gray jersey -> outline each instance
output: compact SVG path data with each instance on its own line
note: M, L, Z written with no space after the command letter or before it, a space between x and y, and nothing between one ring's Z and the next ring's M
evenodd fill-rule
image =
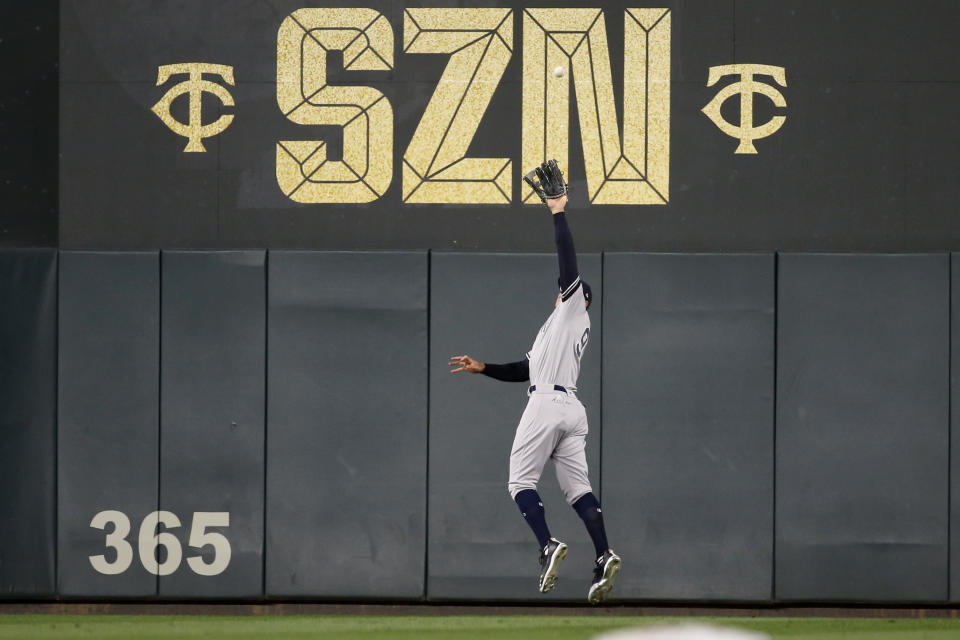
M589 339L590 321L578 276L562 296L563 300L553 311L541 328L531 349L528 353L530 381L530 385L560 385L571 391L575 391L580 369L580 361Z

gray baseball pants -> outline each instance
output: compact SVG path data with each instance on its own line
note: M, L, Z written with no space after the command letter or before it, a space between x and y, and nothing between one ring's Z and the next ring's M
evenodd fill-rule
M511 498L524 489L536 490L543 469L548 459L553 460L558 481L567 503L571 505L588 492L592 491L588 476L588 470L585 453L585 441L588 431L585 408L573 393L558 391L551 388L543 391L538 389L531 393L525 410L518 425L511 453L508 488Z

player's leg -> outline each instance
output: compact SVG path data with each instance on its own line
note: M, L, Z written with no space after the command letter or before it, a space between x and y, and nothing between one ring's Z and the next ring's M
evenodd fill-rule
M594 494L590 491L580 497L571 505L583 522L590 536L595 548L595 557L601 557L609 548L600 505Z
M582 520L595 547L596 557L601 556L609 548L600 505L593 492L589 481L585 450L585 432L565 433L559 441L553 456L558 481L566 499Z
M522 516L535 535L541 548L545 547L548 543L551 536L546 522L545 511L542 501L537 491L532 489L522 489L514 496L514 500L521 512Z
M581 497L572 505L583 521L594 544L597 557L595 561L594 576L588 594L588 599L591 604L596 604L604 600L612 588L620 567L621 560L608 545L601 511L599 503L592 492Z
M558 481L567 503L571 505L585 523L598 555L607 549L606 537L599 504L594 496L589 479L585 450L586 446L587 426L585 411L579 402L574 401L569 404L560 436L552 456Z
M544 507L539 495L535 490L526 489L521 491L515 496L515 500L525 520L537 536L538 543L542 542L538 559L540 567L538 587L542 593L547 593L554 587L558 578L558 571L559 565L566 556L568 548L566 544L550 536L546 523Z
M517 504L523 516L537 538L540 548L545 547L550 537L545 517L545 510L536 489L544 466L554 445L555 431L547 428L541 422L542 412L542 395L531 395L517 428L510 456L508 491Z
M544 506L536 489L544 466L554 447L557 436L556 429L542 421L544 395L533 394L518 426L511 452L508 491L517 504L523 517L536 536L540 550L540 568L539 589L545 593L552 589L557 579L557 568L567 553L567 545L551 537L546 521Z
M620 566L620 558L609 548L600 505L592 491L589 479L585 452L587 429L585 410L578 401L571 405L570 423L574 426L563 433L554 452L553 457L558 480L567 501L582 519L594 545L597 558L595 562L594 576L588 595L588 600L594 604L602 601L612 588Z

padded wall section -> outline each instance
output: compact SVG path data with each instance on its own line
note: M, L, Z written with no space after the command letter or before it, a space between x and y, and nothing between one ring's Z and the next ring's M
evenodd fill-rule
M948 255L781 255L779 265L776 478L776 598L788 600L944 601L947 597L948 572L949 340L949 272Z
M172 530L184 548L183 562L176 571L160 579L160 595L172 597L254 597L262 594L266 344L266 292L265 251L225 251L221 252L164 252L162 259L161 392L161 425L160 508L174 513L183 525Z
M0 487L5 488L0 494L0 597L49 596L55 592L55 483L57 252L49 249L0 249Z
M956 367L960 366L960 255L953 253L951 257L951 389L951 459L950 522L960 523L960 454L953 452L954 446L960 446L960 392L960 380L955 372ZM950 565L950 578L949 597L952 602L960 602L960 562L952 561ZM949 526L951 547L950 558L960 560L960 526Z
M571 546L558 585L546 597L538 592L538 544L507 491L510 452L516 428L527 401L527 383L504 383L485 376L450 372L448 356L468 354L484 362L506 363L524 359L542 324L552 311L557 290L557 255L433 253L431 269L430 428L428 595L431 599L521 599L584 600L592 573L594 550L581 521L563 499L551 462L546 465L539 488L551 533ZM599 485L601 312L603 296L600 255L586 254L577 257L584 278L591 284L595 297L592 306L590 340L582 362L578 396L587 407L590 432L587 441L588 466L596 495L602 499Z
M774 256L765 255L606 254L604 273L607 302L604 307L603 402L603 461L604 511L611 544L625 560L614 596L620 598L722 600L769 600L772 582L774 330Z
M138 542L141 521L158 506L159 367L159 257L157 253L114 252L60 252L58 476L58 592L64 596L148 596L156 594L157 577L144 568ZM151 547L146 546L147 558L153 557ZM99 513L98 527L90 526Z
M268 384L266 589L269 596L415 598L423 596L426 523L427 389L427 257L425 253L339 253L271 251L268 270Z

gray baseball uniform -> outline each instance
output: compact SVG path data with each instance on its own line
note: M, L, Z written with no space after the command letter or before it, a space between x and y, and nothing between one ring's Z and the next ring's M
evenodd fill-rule
M588 430L585 408L576 397L576 385L580 369L580 361L589 340L590 320L578 276L562 295L562 299L543 325L527 357L529 361L529 400L517 429L511 453L508 489L512 498L523 489L535 490L547 460L553 459L558 480L567 502L572 505L578 498L591 491L585 452L585 440Z

